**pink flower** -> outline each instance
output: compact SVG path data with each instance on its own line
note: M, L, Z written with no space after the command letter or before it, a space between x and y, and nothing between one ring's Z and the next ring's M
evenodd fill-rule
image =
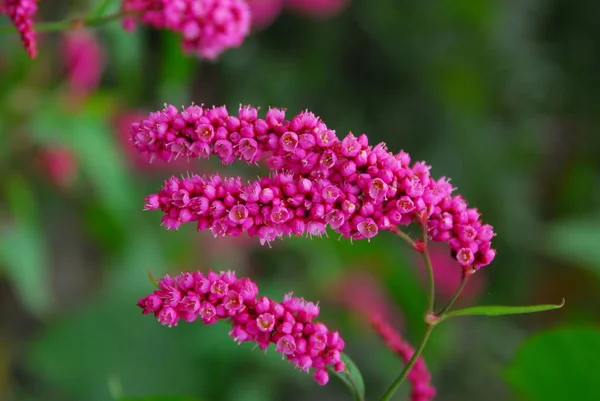
M183 273L174 278L166 276L159 281L159 289L139 300L137 304L142 310L143 315L153 313L159 322L170 327L177 325L180 318L189 323L200 318L204 324L213 324L220 320L227 320L232 326L229 335L239 343L248 341L256 343L261 349L266 349L271 344L275 344L276 350L297 367L307 372L313 367L317 368L312 378L320 385L325 385L328 381L327 367L330 366L338 372L344 370L345 366L340 357L345 345L338 332L332 332L323 324L312 320L318 316L318 308L312 303L288 294L281 303L263 296L257 299L258 287L248 278L237 279L232 271L217 273L210 271L205 275L199 271L192 273ZM182 291L186 291L183 297Z
M206 108L194 105L180 111L168 104L163 110L152 113L145 119L131 125L130 136L135 148L161 160L218 157L225 166L238 159L253 164L263 160L273 171L272 175L244 184L239 177L223 178L218 175L171 177L153 199L152 208L164 212L163 223L167 229L175 229L186 222L196 222L199 230L209 230L216 236L237 236L247 232L251 237L258 236L261 244L269 244L285 235L321 236L326 233L326 224L346 238L369 239L384 231L413 223L426 224L431 239L449 244L456 258L465 269L478 269L490 263L496 254L490 242L494 235L492 226L483 224L476 208L470 208L460 195L451 196L454 189L445 177L435 180L430 175L430 167L423 162L414 163L411 168L409 155L404 151L394 154L388 151L385 144L369 145L367 136L348 134L341 140L315 115L306 110L286 121L284 109L269 109L264 119L258 116L258 110L250 106L240 106L237 115L230 115L226 107ZM180 197L183 189L190 201L182 203Z
M375 276L366 272L352 272L343 275L339 280L334 283L332 291L333 300L353 311L357 312L363 316L369 316L374 310L388 321L400 326L403 325L402 314L388 294L386 290L377 279Z
M37 11L37 0L4 0L4 8L12 22L16 27L21 37L23 45L31 58L35 58L37 54L36 32L33 28L33 18Z
M62 146L57 146L55 147L49 147L41 149L40 157L41 167L44 172L53 183L60 188L67 188L72 185L76 177L78 166L77 159L70 149Z
M287 8L299 13L318 18L329 18L336 15L345 9L349 2L349 0L285 0Z
M70 89L76 97L84 97L91 92L98 86L101 76L103 68L103 53L99 43L95 35L89 30L78 29L64 34L63 39L63 55Z
M181 0L177 1L167 0L124 0L122 7L125 12L139 11L143 22L159 29L168 29L181 34L183 47L186 52L193 52L207 59L214 59L225 49L240 46L249 32L251 22L250 9L244 0ZM125 29L131 30L134 25L132 18L128 18L123 21Z
M250 9L252 20L252 28L255 30L263 29L272 24L279 15L283 6L283 0L247 0L247 3Z

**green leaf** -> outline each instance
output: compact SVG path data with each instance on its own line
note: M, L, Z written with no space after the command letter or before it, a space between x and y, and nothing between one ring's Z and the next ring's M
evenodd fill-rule
M519 350L514 360L505 370L504 377L511 386L528 400L533 401L600 400L600 388L597 384L597 373L600 369L600 331L596 328L562 328L544 332L528 339Z
M90 184L94 191L93 196L106 207L107 211L113 214L116 219L124 224L131 218L131 212L140 207L131 201L135 197L133 184L118 150L118 145L114 135L104 116L107 112L107 106L100 103L90 103L83 109L75 113L68 114L55 102L53 97L44 98L42 110L36 119L32 122L31 127L35 140L42 144L60 143L68 146L75 154L79 162L79 166L85 178ZM87 194L88 199L93 194Z
M550 253L568 262L580 263L591 270L596 274L600 274L600 249L597 245L600 240L600 219L590 217L583 219L577 219L558 221L551 226L548 231L548 241L544 249Z
M564 306L565 300L563 299L561 303L556 305L550 304L523 306L480 306L456 310L448 313L441 318L440 321L451 317L458 316L478 315L491 316L499 316L517 314L525 314L546 311L560 308Z
M346 370L341 372L336 372L332 369L329 370L341 380L348 388L352 393L356 401L364 401L365 397L365 388L363 379L361 374L358 368L354 363L346 354L342 353L341 357L342 361L346 364Z
M89 14L87 17L89 19L101 17L106 11L110 5L110 3L114 0L101 0L95 9L91 12Z
M47 258L41 223L35 198L29 186L21 177L13 177L6 182L4 189L7 204L9 223L6 229L0 231L0 263L4 268L6 274L14 286L25 307L32 313L39 315L45 312L50 303L50 291L48 275L46 268Z

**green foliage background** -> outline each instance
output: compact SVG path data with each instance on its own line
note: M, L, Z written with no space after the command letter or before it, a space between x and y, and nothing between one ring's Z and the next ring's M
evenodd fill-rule
M169 330L140 314L134 303L152 288L146 271L159 275L190 269L232 269L255 278L266 295L280 297L289 290L310 299L320 299L324 321L343 332L348 352L363 372L369 400L376 398L402 369L400 363L368 328L330 295L340 277L350 271L366 271L378 278L401 308L405 336L414 343L423 329L422 314L426 297L410 250L391 235L381 235L369 243L338 241L335 235L323 240L289 239L261 249L254 240L216 240L189 227L166 233L159 225L160 214L142 211L144 196L157 190L165 177L186 172L175 166L144 170L134 169L116 134L115 117L128 110L155 111L166 102L177 105L195 103L286 107L291 114L309 108L339 133L368 133L373 142L386 141L391 150L405 149L417 160L427 160L435 176L447 176L496 229L497 261L482 271L488 283L476 304L520 304L568 302L562 310L527 316L449 320L436 331L425 355L441 400L598 400L598 387L593 385L599 351L600 217L600 6L596 1L353 0L348 8L334 19L318 20L285 12L271 26L250 36L241 48L227 51L214 64L183 55L176 35L141 28L126 34L117 22L95 29L107 55L101 87L82 103L68 102L58 33L40 35L40 58L28 60L15 34L3 35L0 47L0 392L0 400L89 401L122 400L349 400L342 384L334 380L323 389L281 360L275 352L262 353L228 339L226 326L180 325ZM67 188L56 188L39 167L38 150L53 145L67 146L78 158L77 182ZM40 20L58 20L88 12L101 1L41 1ZM229 175L256 176L257 170L238 165L225 171ZM193 162L190 172L217 171L220 165ZM407 399L407 388L396 399Z

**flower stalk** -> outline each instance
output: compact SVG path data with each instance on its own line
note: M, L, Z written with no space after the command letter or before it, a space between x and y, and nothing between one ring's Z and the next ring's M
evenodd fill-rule
M418 245L412 247L421 252L423 258L426 266L429 284L428 289L428 300L425 320L427 327L425 332L415 352L395 381L391 384L380 399L380 401L389 401L393 395L405 380L418 359L421 355L427 343L434 328L444 317L451 308L460 295L467 283L469 278L475 271L464 269L462 279L459 285L451 298L438 314L434 313L433 310L435 303L435 289L433 269L428 247L427 221L421 223L423 233L422 238ZM416 244L407 234L403 233L399 230L394 231L410 243Z
M125 17L134 15L140 13L137 11L131 11L127 12L120 11L100 16L91 16L80 18L82 17L60 21L36 23L35 26L36 31L42 32L61 31L68 30L80 27L92 27L102 25L109 22L120 20ZM12 33L16 29L12 26L2 26L0 29L0 34L5 33Z

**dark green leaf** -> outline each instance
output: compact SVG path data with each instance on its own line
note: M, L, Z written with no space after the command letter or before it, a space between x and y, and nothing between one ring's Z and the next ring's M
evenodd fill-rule
M0 232L0 264L4 267L6 274L15 287L25 307L30 311L38 315L45 311L50 301L50 290L46 267L47 260L42 228L34 196L26 182L20 177L12 177L6 184L4 189L6 198L8 202L8 217L10 222L6 228Z
M354 363L346 354L342 354L342 360L346 365L346 370L338 373L331 369L330 371L344 382L344 383L352 393L356 401L364 401L365 397L365 388L363 379L361 374L359 370Z
M600 369L600 331L596 328L563 328L545 332L528 339L518 352L515 359L505 372L504 377L515 390L531 401L596 400L600 400L600 388L597 384L597 373Z

